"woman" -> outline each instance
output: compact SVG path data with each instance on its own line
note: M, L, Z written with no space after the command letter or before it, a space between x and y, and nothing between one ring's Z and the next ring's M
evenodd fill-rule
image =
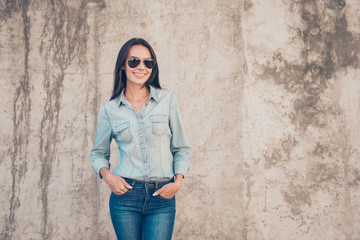
M115 76L113 92L110 101L104 104L99 111L95 144L91 152L92 165L94 170L108 185L112 191L109 204L112 222L118 239L133 240L143 239L150 240L171 239L175 216L175 194L181 189L183 178L188 171L191 157L191 147L188 141L182 124L178 105L175 97L171 91L161 89L159 81L159 71L155 54L151 46L144 40L140 38L133 38L124 44L119 52L115 68ZM109 171L110 165L110 143L114 137L119 148L120 154L119 164L115 168L113 173Z

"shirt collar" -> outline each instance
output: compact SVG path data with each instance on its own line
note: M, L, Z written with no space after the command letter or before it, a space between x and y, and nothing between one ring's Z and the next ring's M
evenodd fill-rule
M150 87L150 92L149 99L153 99L157 102L159 102L158 92L159 90L151 86ZM125 105L126 103L126 99L124 95L125 89L123 89L119 97L118 102L118 107L119 105L120 107L121 103Z
M121 103L125 105L126 101L124 94L124 90L126 89L123 89L118 99L118 106L122 105L121 104Z
M150 94L149 99L153 98L156 102L159 102L158 92L160 91L152 86L150 86Z

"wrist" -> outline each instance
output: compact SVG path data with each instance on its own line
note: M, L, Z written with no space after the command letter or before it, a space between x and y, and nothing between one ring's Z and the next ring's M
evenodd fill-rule
M183 175L179 173L180 174L176 174L174 183L180 187L181 187L183 179Z
M101 168L99 172L103 179L104 179L110 174L108 173L112 173L105 167L102 167L104 168Z

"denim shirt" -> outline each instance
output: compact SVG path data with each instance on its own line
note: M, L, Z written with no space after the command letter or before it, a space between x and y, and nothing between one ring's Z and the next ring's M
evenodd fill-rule
M156 89L150 86L150 94L147 103L143 105L139 115L134 109L124 96L124 91L116 98L104 104L99 111L94 148L91 151L92 167L101 179L99 172L102 167L110 168L110 143L114 138L118 146L120 154L119 164L115 168L113 173L120 176L141 181L164 181L172 178L179 173L186 175L189 169L192 149L186 136L184 128L182 123L179 108L175 96L171 91L162 89Z

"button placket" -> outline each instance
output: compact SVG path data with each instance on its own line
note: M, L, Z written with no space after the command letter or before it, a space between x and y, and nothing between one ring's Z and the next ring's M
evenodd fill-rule
M141 119L142 114L141 112L139 117L138 117L139 135L141 154L141 158L143 162L144 166L145 174L145 180L149 179L148 178L148 166L146 150L146 146L144 134L143 123Z

